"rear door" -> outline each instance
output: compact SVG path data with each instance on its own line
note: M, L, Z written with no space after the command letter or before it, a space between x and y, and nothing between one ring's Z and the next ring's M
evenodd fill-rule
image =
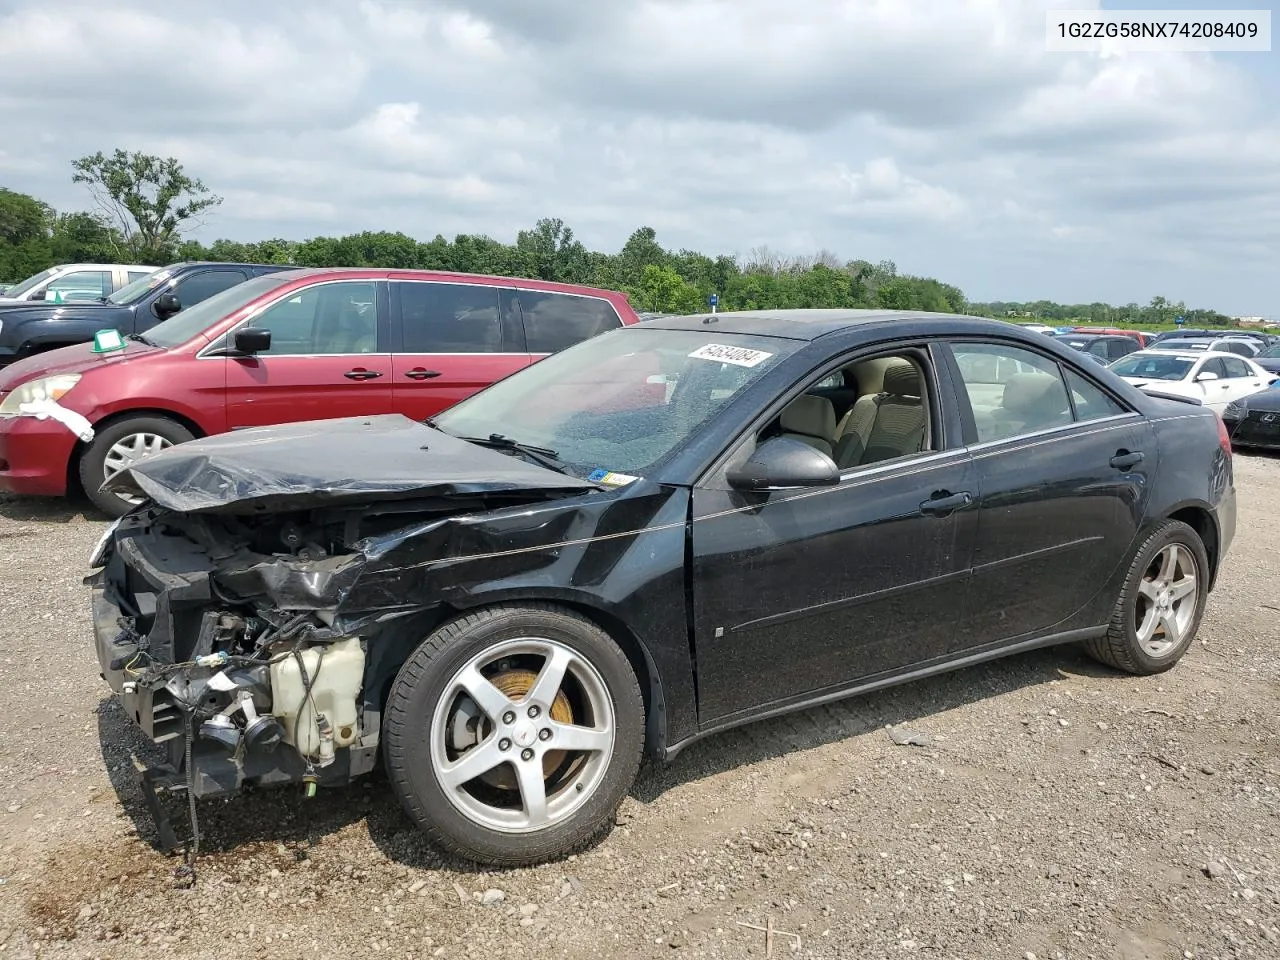
M528 365L532 361L524 347L523 336L513 309L512 290L492 284L414 280L394 280L390 282L393 348L393 401L396 411L417 420L429 418L494 382Z
M317 283L287 294L241 325L267 329L273 334L270 349L251 357L229 357L216 360L226 365L226 407L230 429L308 420L392 413L391 357L388 347L384 285L374 280L342 280Z
M1262 390L1267 384L1265 379L1256 375L1250 364L1242 358L1232 356L1219 358L1227 375L1224 381L1228 388L1221 392L1228 396L1228 403Z
M1149 422L1079 368L1022 345L994 340L952 341L956 373L980 491L972 586L967 598L968 631L957 634L957 647L979 646L1054 629L1086 605L1128 555L1144 514L1156 452Z

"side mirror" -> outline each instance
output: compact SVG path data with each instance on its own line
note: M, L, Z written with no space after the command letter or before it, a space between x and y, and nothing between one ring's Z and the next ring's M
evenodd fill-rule
M263 328L245 327L236 331L233 342L236 351L241 354L251 355L268 351L271 345L271 331Z
M166 316L180 312L182 306L178 297L173 292L166 292L157 297L154 305L157 313Z
M1202 382L1215 381L1219 379L1219 376L1215 373L1206 371L1199 374L1195 377L1195 382Z
M33 301L44 301L47 297L47 292L44 288L33 292L29 295L28 300Z
M786 437L774 437L761 443L745 462L731 469L726 476L729 484L736 489L751 491L828 486L834 486L840 482L840 471L831 457L801 441Z

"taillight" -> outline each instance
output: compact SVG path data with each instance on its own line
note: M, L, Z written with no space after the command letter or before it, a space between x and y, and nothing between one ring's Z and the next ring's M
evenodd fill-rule
M1214 411L1215 418L1217 423L1220 445L1224 451L1229 459L1232 454L1231 438L1224 421L1221 415Z

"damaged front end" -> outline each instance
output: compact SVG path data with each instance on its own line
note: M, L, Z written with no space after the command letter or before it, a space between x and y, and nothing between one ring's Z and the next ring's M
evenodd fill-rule
M543 549L575 512L529 509L594 489L594 485L487 451L401 418L338 422L377 475L348 477L342 490L299 472L291 441L314 443L314 433L254 431L182 445L132 466L127 482L150 501L116 522L104 536L89 563L96 650L104 680L119 694L123 710L167 755L166 762L141 772L154 812L156 791L187 792L191 798L236 794L247 785L304 784L309 795L320 785L345 783L375 767L384 695L409 652L430 632L463 587L449 572L458 561L525 546L517 565L539 566L556 552ZM248 443L249 455L210 458L210 449Z

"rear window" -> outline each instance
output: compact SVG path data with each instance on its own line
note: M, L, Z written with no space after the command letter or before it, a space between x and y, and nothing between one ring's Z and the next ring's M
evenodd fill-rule
M520 289L517 294L525 329L528 352L541 354L554 353L604 332L622 326L621 320L611 304L605 299L595 297L554 292Z

